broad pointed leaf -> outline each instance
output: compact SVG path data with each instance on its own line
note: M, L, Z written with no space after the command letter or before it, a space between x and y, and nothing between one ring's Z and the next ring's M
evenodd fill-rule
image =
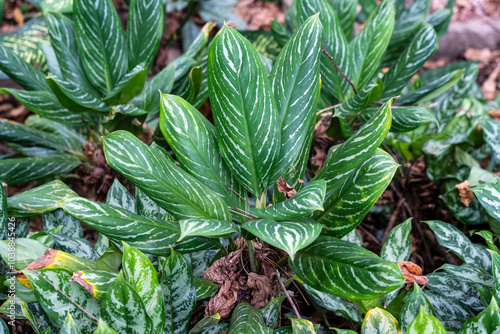
M205 328L217 325L219 322L221 318L219 314L217 312L216 314L204 318L197 323L196 324L189 332L189 334L200 334Z
M369 83L360 91L355 95L343 102L341 106L336 110L336 114L338 113L339 116L356 114L365 108L365 107L374 102L380 97L383 91L383 84L381 79L377 77L377 79Z
M500 184L498 183L496 184L491 183L480 185L471 189L479 200L482 206L483 206L490 216L499 221L500 221Z
M304 319L291 319L292 321L292 333L295 334L316 334L313 324L311 321Z
M357 14L356 8L358 4L357 0L354 1L350 0L341 0L339 1L335 1L331 2L332 5L339 19L340 24L347 40L350 40L353 34L354 22L356 18Z
M460 329L459 334L474 333L495 333L500 326L500 311L495 298L492 298L490 305L483 311L475 317L467 320Z
M61 329L59 332L59 334L81 334L81 332L80 330L74 321L74 320L70 313L68 313Z
M140 63L134 67L121 78L115 85L112 91L107 94L103 99L106 103L114 105L117 104L122 104L126 103L136 96L140 94L144 87L147 75L147 71L144 63Z
M105 271L101 270L84 270L74 272L70 280L78 283L84 287L90 294L99 300L103 299L118 275L116 272Z
M209 219L188 219L186 220L180 220L179 225L181 230L181 234L178 240L182 240L188 236L220 237L222 237L229 234L233 232L239 232L239 227L231 222L219 220Z
M117 131L103 139L104 143L104 149L107 161L111 166L134 183L140 189L170 213L179 219L200 218L217 219L231 221L231 216L226 205L220 197L213 191L176 166L172 159L160 148L156 146L148 146L130 133L125 131Z
M5 190L6 189L2 186L0 190L0 240L7 240L8 235L12 235L13 229L12 223L9 219L7 209L7 198Z
M96 330L93 334L119 334L111 328L100 318L98 324L98 326Z
M400 324L402 333L413 333L409 331L410 324L417 318L422 308L425 312L425 313L434 317L436 316L435 312L431 304L419 286L415 282L414 284L413 291L409 297L406 301L401 311L400 316Z
M432 315L428 315L422 306L418 315L412 322L408 327L407 333L424 334L429 333L442 334L446 334L446 330L440 322L436 317Z
M383 309L377 307L372 309L367 312L364 320L362 324L361 333L364 334L398 334L397 321L390 313Z
M115 179L107 194L106 199L106 204L108 204L128 211L133 213L137 213L136 206L136 200L120 182L118 179ZM151 216L147 218L152 218Z
M79 238L83 238L83 231L81 226L78 220L71 216L67 214L61 209L57 209L42 216L43 222L43 230L50 230L55 228L59 226L62 226L60 233L69 237Z
M195 277L194 279L194 283L196 291L196 300L197 302L210 297L213 293L219 289L219 286L205 279Z
M411 253L412 245L410 236L411 228L411 217L404 222L394 227L389 233L382 248L380 257L386 260L396 262L408 261Z
M261 310L266 326L272 329L276 327L277 325L280 312L283 300L287 297L285 296L282 296L271 299L265 307L261 309Z
M43 256L47 249L47 246L38 241L30 239L24 238L16 238L15 258L13 259L9 250L9 240L0 240L0 255L5 263L11 263L15 269L20 270L25 268L39 257Z
M475 265L465 263L459 266L448 264L443 265L438 269L442 269L455 276L462 282L472 284L478 287L482 287L493 288L495 283L492 275L487 271L483 269L479 268Z
M483 130L483 137L487 144L491 147L492 151L492 155L496 163L500 163L500 121L493 119L485 119L481 122L481 126Z
M137 213L141 216L161 221L172 221L176 219L171 215L164 209L155 202L142 191L140 189L136 189L136 205Z
M97 260L99 256L97 252L94 249L91 243L87 239L70 237L60 234L53 233L47 232L51 239L53 239L55 243L53 248L69 253L73 254L80 257L93 261Z
M359 299L372 299L383 295L401 286L404 279L398 265L381 259L374 254L363 248L349 242L334 238L321 236L310 246L298 252L290 264L295 274L304 282L315 289L341 297Z
M280 133L278 113L267 74L257 53L249 41L235 30L225 25L212 42L208 58L208 76L210 100L212 105L221 154L233 175L239 183L254 194L261 194L270 183L271 169L275 163L279 152L280 142Z
M232 314L231 319L229 330L229 334L269 334L273 333L272 329L266 327L262 314L260 310L254 308L247 303L243 302L238 305L235 309Z

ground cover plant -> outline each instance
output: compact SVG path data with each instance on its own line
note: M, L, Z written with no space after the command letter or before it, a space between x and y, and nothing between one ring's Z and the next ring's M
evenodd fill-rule
M16 297L8 297L6 288L2 289L0 312L9 315L9 305L15 304L15 318L28 320L36 333L427 333L493 333L500 324L498 308L500 257L496 235L500 221L500 181L493 171L498 165L500 122L489 117L487 106L473 88L478 65L465 62L416 74L437 48L437 40L446 28L449 10L428 16L428 2L416 0L407 10L401 2L362 3L359 20L367 20L359 34L352 34L356 11L324 0L296 0L288 16L288 28L274 24L273 32L283 46L272 66L241 33L225 23L203 53L210 27L203 30L185 58L191 59L176 80L176 64L153 77L146 88L169 85L171 89L144 95L145 69L150 67L153 51L147 53L135 94L119 89L130 109L141 111L142 122L159 116L156 140L148 144L138 138L130 117L110 126L114 102L104 111L73 108L75 95L63 93L65 85L50 73L44 81L25 80L47 85L67 115L86 115L98 121L84 132L73 132L51 117L31 117L24 126L5 122L1 133L21 153L67 154L78 157L91 132L106 129L93 145L102 148L107 164L124 178L113 182L104 203L81 197L59 178L8 198L0 189L2 234L0 250L4 286L15 283ZM382 212L384 205L376 202L388 187L401 187L408 164L425 157L428 177L434 182L449 213L465 226L476 225L474 240L454 225L436 218L417 223L410 219L388 222L379 256L365 247L357 229L368 213ZM440 245L452 251L462 262L445 264L427 275L410 258L413 246L410 234L415 224L427 224ZM330 122L328 133L336 140L320 167L309 162L315 128L326 120ZM112 73L104 71L92 80L80 51L82 69L94 89L102 92L93 98L104 104L108 100ZM142 61L131 44L127 44L129 66L116 66L125 78ZM199 111L205 93L209 96L214 124ZM72 26L71 20L59 14L45 13L46 19ZM83 228L99 232L95 246L84 237ZM29 219L43 221L43 230L28 232ZM77 37L79 9L86 1L75 1L73 11ZM145 8L158 2L133 0L130 8ZM16 256L10 254L8 236L16 232ZM340 329L330 325L331 316L344 319ZM150 96L149 107L131 96ZM97 2L112 13L111 1L102 0ZM297 304L309 303L309 310L303 313ZM400 26L410 18L414 19L405 31ZM15 65L28 67L9 53ZM1 332L8 332L8 326L0 319ZM92 7L99 16L106 10ZM132 11L127 22L135 23Z

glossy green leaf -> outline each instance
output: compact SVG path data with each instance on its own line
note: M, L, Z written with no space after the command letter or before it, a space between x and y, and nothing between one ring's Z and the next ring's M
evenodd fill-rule
M107 194L106 199L106 204L108 204L128 211L133 213L137 213L136 206L136 200L120 182L118 179L115 179Z
M93 334L119 334L111 328L100 318L98 323L98 327L97 328Z
M171 221L176 219L171 215L164 209L155 202L142 191L136 187L136 205L137 213L141 216L161 221Z
M147 70L151 68L159 46L164 27L164 17L163 4L161 0L149 0L145 1L135 0L130 1L127 21L126 38L128 50L129 70L137 65L144 62Z
M425 124L433 122L437 123L437 120L433 113L424 107L413 106L405 107L394 106L392 109L392 117L393 115L391 130L393 132L408 132L413 130Z
M36 129L54 135L58 138L60 138L59 143L65 147L74 151L80 152L82 146L87 144L88 140L85 136L77 132L78 130L61 123L37 116L34 115L29 117L25 121L25 125L33 129Z
M280 53L269 76L270 81L281 123L281 146L271 177L271 182L274 183L296 159L307 136L307 132L315 118L316 105L319 98L320 88L320 54L323 41L323 28L318 14L307 19L288 41Z
M219 289L219 286L205 279L195 277L194 279L194 283L196 291L196 300L197 302L210 297L215 291Z
M103 99L106 103L115 105L116 104L122 104L126 103L136 96L140 94L144 87L147 75L147 71L144 63L140 63L134 67L128 72L116 83L114 87Z
M45 251L48 250L46 246L38 241L30 239L22 238L17 238L15 245L15 259L9 261L9 257L11 249L9 250L9 240L0 240L0 255L6 264L11 262L15 269L19 270L23 269L38 258L44 255Z
M407 84L407 83L413 76L438 48L437 37L433 28L427 24L422 27L410 44L404 51L396 62L383 77L384 92L380 98L384 100L398 95Z
M467 320L460 329L459 334L466 334L470 333L472 334L493 333L497 332L500 325L500 311L495 298L492 298L490 305L483 311L475 317Z
M170 64L152 78L146 81L144 89L141 95L141 108L148 111L154 111L159 109L161 92L166 94L171 92L174 83L177 67L181 67L183 69L190 65L194 64L194 60L181 55L180 57L171 62Z
M297 4L298 17L300 22L304 22L308 18L319 13L324 30L323 40L321 44L324 44L326 50L331 56L336 64L346 73L350 67L351 58L349 56L350 53L347 40L345 36L338 16L330 4L325 0L299 0ZM321 72L322 88L329 92L338 100L342 101L347 93L350 89L348 82L342 77L340 73L334 66L329 58L323 53L320 60L321 62Z
M127 52L124 34L120 20L111 0L100 1L96 3L89 0L74 0L73 7L73 14L75 23L76 37L79 52L83 66L90 82L104 94L110 93L118 82L128 70L128 66Z
M239 232L239 227L231 222L219 220L209 219L189 219L185 220L180 220L179 225L181 230L181 234L179 240L181 240L189 236L219 237L222 237L233 232Z
M492 272L494 280L494 284L493 295L495 299L499 299L500 295L500 256L497 252L493 251L489 251L490 254L492 258Z
M317 290L337 296L348 298L363 299L372 299L383 295L401 286L404 279L398 265L381 259L374 254L363 248L349 242L334 238L321 236L310 246L298 252L290 264L295 274L308 285Z
M101 305L101 317L109 326L119 333L128 334L134 334L153 333L153 325L152 321L148 315L146 307L132 285L126 282L121 271L104 298Z
M422 313L421 308L427 314L434 317L436 316L435 312L431 304L424 294L419 286L414 282L413 291L410 296L406 300L405 304L402 309L399 317L402 333L412 333L409 329L411 323L418 317L419 313Z
M53 248L63 251L67 253L70 253L83 258L94 261L99 257L98 253L95 251L91 243L87 240L83 238L79 238L69 237L64 235L47 232L51 239L53 239L55 243Z
M182 334L186 333L190 322L191 314L194 310L196 305L196 291L193 279L191 273L191 266L184 256L178 252L172 251L169 257L160 259L160 264L162 271L162 276L159 282L163 288L163 299L167 315L165 325L165 333L172 334Z
M491 259L486 249L478 245L474 244L459 230L451 224L438 221L428 221L426 222L433 231L439 244L451 250L466 262L474 266L478 266L486 269L491 268Z
M292 321L292 333L295 334L316 334L313 324L311 321L304 319L291 319Z
M61 207L61 201L67 198L77 196L77 194L61 181L56 180L37 187L9 198L7 200L8 209L9 213L17 217L28 217L47 213Z
M123 242L123 272L127 281L137 292L146 308L147 313L151 319L153 324L153 329L152 333L163 333L165 324L166 313L165 306L161 297L162 289L158 281L158 275L156 270L146 256L141 252L131 247L127 244Z
M81 334L81 332L80 330L74 321L74 320L70 313L68 313L61 329L59 332L59 334Z
M83 238L83 231L81 226L78 220L72 217L67 214L61 209L57 209L42 216L43 222L43 230L50 230L55 228L59 226L62 226L60 233L69 237L78 238Z
M108 271L98 270L84 270L74 272L70 280L78 283L88 291L91 295L100 300L102 300L118 275L117 273Z
M380 255L384 260L395 262L408 261L411 253L412 247L410 235L411 229L411 217L404 222L394 227L389 233L382 248Z
M286 28L275 18L270 23L270 28L273 36L276 41L280 46L284 46L290 37L290 34Z
M483 137L486 143L491 147L492 151L492 155L497 163L500 161L500 121L493 119L486 118L481 122L481 126L483 130Z
M341 0L339 1L335 1L331 2L332 5L339 19L339 22L345 35L346 40L350 40L353 34L354 22L356 18L357 14L356 8L358 4L358 1L346 0Z
M4 318L0 319L0 333L3 334L10 334L10 331L7 325L3 319ZM3 9L3 6L2 7Z
M271 334L273 333L272 329L266 327L263 316L261 311L252 307L247 303L243 302L238 305L234 310L232 314L231 319L229 330L229 334Z
M199 321L189 332L189 334L200 334L205 328L217 325L221 319L219 314L217 312L216 314L204 318Z
M285 220L296 219L308 215L317 210L323 210L323 203L325 195L326 185L325 180L319 179L312 181L306 186L289 199L284 202L275 203L275 205L260 209L252 208L250 210L252 214L260 218L280 220Z
M279 152L280 137L279 118L271 87L261 60L250 42L242 37L235 29L225 26L214 39L211 45L208 58L208 72L209 92L219 143L220 151L229 169L239 183L254 194L261 194L269 184L272 167L275 163Z
M480 185L471 189L476 197L478 198L481 204L485 209L490 216L499 221L500 221L500 184L489 183L487 184Z
M84 332L91 332L96 326L93 319L98 318L100 313L98 300L94 298L82 287L78 283L69 281L72 275L71 272L65 269L42 269L37 271L31 271L27 270L23 272L28 278L31 284L34 288L35 296L45 312L56 324L62 326L65 320L67 313L70 313L76 322L80 324L80 329Z
M164 150L154 145L148 146L130 133L125 131L117 131L104 138L104 151L108 164L130 180L140 189L170 213L179 219L199 218L216 219L231 221L231 216L225 203L216 193L198 181L178 167Z
M398 334L397 321L390 313L383 309L377 307L372 309L367 312L364 320L362 324L361 333L364 334Z
M484 287L493 288L495 283L492 275L487 271L481 268L477 268L476 264L471 264L465 263L459 266L448 264L443 265L438 269L443 269L449 273L455 275L461 281L465 283L469 283L475 285L479 287L484 286Z
M422 306L418 315L412 322L408 327L407 333L424 334L429 333L442 334L446 334L446 330L440 322L436 317L432 315L428 315Z
M8 235L12 235L13 229L12 223L9 219L7 209L7 198L5 190L6 189L2 186L0 190L0 240L7 240Z
M265 307L261 309L262 314L264 319L264 322L266 326L272 329L274 329L277 325L282 304L283 300L287 297L285 296L282 296L271 299Z
M183 99L173 95L162 95L161 101L160 128L180 164L183 169L222 197L229 207L246 208L243 200L234 193L231 189L244 196L245 191L232 176L220 155L215 127L197 110Z
M343 102L341 106L337 108L335 114L342 115L350 115L358 113L370 104L377 100L381 95L383 91L383 84L381 79L377 77L377 79L369 83L360 91L355 95Z

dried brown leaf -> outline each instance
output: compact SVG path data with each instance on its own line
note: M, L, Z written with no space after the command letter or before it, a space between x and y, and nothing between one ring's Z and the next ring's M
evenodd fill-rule
M280 177L277 183L277 188L279 192L284 193L287 199L291 198L291 197L297 193L297 191L291 186L281 177Z
M405 282L406 284L415 282L419 285L425 285L430 280L424 276L422 276L422 271L421 267L414 263L409 261L405 261L401 262L397 262L405 278Z
M465 206L468 207L472 201L474 196L472 191L469 189L471 188L469 183L468 180L466 180L454 186L457 188L461 203Z

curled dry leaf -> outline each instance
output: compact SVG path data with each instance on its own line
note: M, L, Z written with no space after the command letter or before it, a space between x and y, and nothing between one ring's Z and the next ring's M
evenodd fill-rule
M417 284L422 286L428 283L429 279L424 276L422 276L422 271L421 267L414 263L410 261L405 261L401 262L397 262L405 278L405 284L416 282Z
M280 177L277 183L277 187L279 192L284 193L287 199L291 198L291 197L297 193L297 191L292 187L281 177Z
M455 188L457 188L461 203L465 206L468 207L472 201L474 196L472 191L470 189L470 185L467 179L461 183L455 185Z

